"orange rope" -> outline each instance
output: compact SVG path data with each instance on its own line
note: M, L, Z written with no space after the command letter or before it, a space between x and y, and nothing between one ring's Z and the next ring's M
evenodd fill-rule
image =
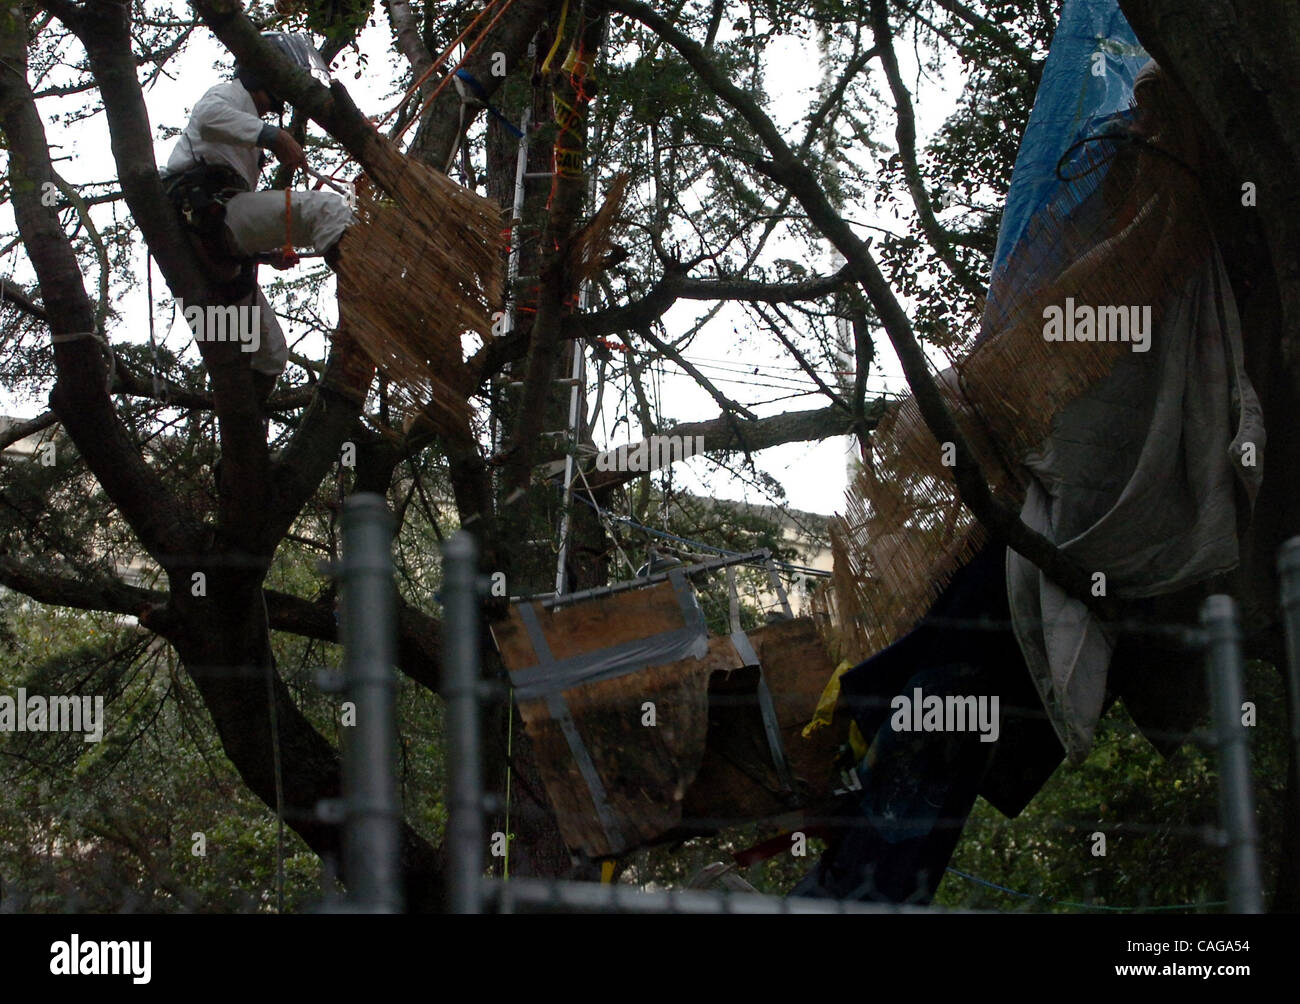
M418 121L431 104L438 97L472 53L480 46L492 29L515 0L505 0L504 4L493 19L467 48L460 61L439 83L417 112L392 140L397 143L414 123ZM489 0L484 8L416 81L397 104L376 123L376 129L383 126L405 103L473 29L478 23L500 0ZM338 180L338 176L353 157L349 155L329 177L330 180ZM324 181L318 181L315 188L320 190ZM358 178L364 177L364 172Z
M570 105L552 92L553 117L558 127L552 151L552 183L546 206L548 213L557 193L559 176L576 177L583 174L582 157L585 147L564 147L565 140L584 119L592 96L584 88L591 68L586 51L582 43L582 34L585 28L585 19L579 27L563 67L574 90L574 104Z
M300 259L296 253L292 237L292 175L290 175L289 182L285 189L285 244L280 251L286 265L297 265Z
M467 48L460 60L439 83L427 99L423 102L418 111L406 124L393 139L396 143L423 115L461 68L469 57L482 43L504 14L508 11L514 0L506 0L500 10L492 20L474 41Z
M484 16L488 13L499 0L489 0L484 8L430 65L408 90L399 102L377 123L377 127L382 127L432 74L450 54L456 45L460 44Z

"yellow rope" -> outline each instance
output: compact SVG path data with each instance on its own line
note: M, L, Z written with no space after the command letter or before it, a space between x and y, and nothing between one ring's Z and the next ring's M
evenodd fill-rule
M569 0L564 0L561 10L561 15L559 25L556 31L555 40L542 65L541 69L543 73L549 73L553 59L558 51L564 32L569 4Z

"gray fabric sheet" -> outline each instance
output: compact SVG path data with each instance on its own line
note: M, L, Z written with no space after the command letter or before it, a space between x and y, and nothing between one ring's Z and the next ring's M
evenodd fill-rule
M1244 370L1240 327L1231 288L1216 249L1202 271L1176 295L1147 353L1125 353L1108 377L1060 412L1046 443L1025 461L1033 476L1021 517L1091 572L1105 572L1108 596L1137 598L1169 593L1235 567L1238 561L1236 480L1252 505L1262 477L1265 435L1260 404ZM1106 678L1115 639L1081 602L1069 597L1022 556L1008 550L1007 585L1016 636L1061 742L1072 760L1079 763L1089 752L1104 699ZM1245 449L1254 444L1253 466Z

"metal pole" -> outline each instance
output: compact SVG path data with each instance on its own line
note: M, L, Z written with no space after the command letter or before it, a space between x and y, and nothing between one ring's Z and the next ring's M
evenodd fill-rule
M777 896L749 893L678 890L642 891L626 885L516 878L507 883L496 879L485 879L488 898L501 913L702 914L925 914L974 912L925 906Z
M1300 537L1293 537L1284 543L1279 552L1278 564L1281 588L1281 600L1287 647L1287 711L1290 745L1290 769L1293 773L1288 788L1293 798L1300 801ZM1300 825L1300 804L1293 803L1289 808L1293 820Z
M576 338L571 344L573 354L571 372L573 383L570 396L567 431L568 435L564 473L564 489L559 551L557 561L555 594L562 595L567 587L567 573L566 568L572 519L574 471L574 451L579 440L580 401L585 381L585 352L583 342ZM594 207L597 193L597 169L593 159L588 181L587 204L589 208ZM584 279L579 292L579 313L588 308L591 282ZM599 151L601 131L599 118L594 124L590 149Z
M519 140L515 177L515 186L510 223L510 240L507 264L505 317L504 334L515 331L517 320L517 303L516 284L520 263L520 248L522 241L522 221L531 109L527 107L521 115L520 130L524 136ZM496 390L494 386L491 391L494 401L490 426L491 448L495 454L501 446L500 424L495 405ZM534 45L529 46L530 59L535 49Z
M1243 697L1241 635L1236 605L1230 596L1220 594L1208 597L1201 610L1201 622L1206 634L1206 650L1218 757L1221 819L1228 846L1228 892L1230 913L1263 913L1257 845L1258 841L1247 733L1240 720Z
M477 548L472 537L462 529L443 545L443 642L450 759L447 841L449 873L449 909L451 913L474 914L482 912L483 874L483 796L479 733L479 644Z
M566 588L566 565L569 546L573 500L574 462L574 450L578 441L579 408L582 378L585 371L585 355L580 339L572 341L572 378L574 382L570 394L564 474L564 489L562 507L562 517L555 583L556 595L563 594ZM584 283L581 293L580 310L585 309L588 286Z
M355 725L344 730L344 847L345 877L353 907L361 912L394 913L402 911L400 864L400 810L395 779L394 587L391 554L392 522L384 497L373 492L349 496L344 505L341 586L341 629L346 693L355 710Z
M523 134L518 146L510 235L511 241L507 265L507 334L515 329L517 312L517 299L515 291L515 283L518 277L520 258L520 246L522 242L522 216L525 193L525 179L529 141L529 130L531 109L525 109L521 117L520 130Z

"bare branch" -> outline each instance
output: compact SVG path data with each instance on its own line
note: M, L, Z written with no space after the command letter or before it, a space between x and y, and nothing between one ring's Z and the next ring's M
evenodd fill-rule
M15 422L0 432L0 450L4 450L28 436L45 430L58 422L57 415L52 411L47 411L30 420Z
M75 336L56 340L54 351L58 376L50 403L107 494L111 497L151 554L162 564L166 553L191 553L197 549L198 527L155 472L141 458L108 397L105 363L96 340L86 334L95 331L95 311L86 295L76 257L53 208L42 205L41 186L53 173L43 125L26 78L25 23L11 18L14 27L0 37L0 112L10 149L9 168L15 218L40 283L45 310L55 334Z
M881 61L893 95L897 114L896 138L906 183L913 200L923 232L933 248L964 290L977 300L984 295L984 286L957 256L944 229L937 220L917 161L915 119L910 96L902 79L894 49L885 0L871 0L873 29L881 55Z
M725 414L717 418L700 422L680 423L664 431L666 435L686 437L702 436L706 452L710 454L757 451L788 443L819 440L852 433L854 428L853 418L844 408L832 406L820 409L787 413L749 420L738 419ZM593 490L624 484L639 477L644 472L608 471L589 469L586 474L587 482ZM638 443L631 443L617 449L637 449ZM876 416L869 418L869 426L874 428ZM562 470L562 462L556 469Z
M711 91L733 108L753 128L771 155L771 161L759 161L756 168L790 189L813 221L852 266L892 343L923 418L938 442L952 442L957 453L954 474L961 499L992 534L1039 567L1066 591L1093 608L1110 606L1092 596L1090 575L1045 537L1028 527L1011 508L993 496L977 458L948 409L930 373L928 360L916 339L910 321L864 242L834 208L811 170L797 158L776 127L752 97L725 75L702 49L640 0L610 0L610 7L641 21L679 52Z

